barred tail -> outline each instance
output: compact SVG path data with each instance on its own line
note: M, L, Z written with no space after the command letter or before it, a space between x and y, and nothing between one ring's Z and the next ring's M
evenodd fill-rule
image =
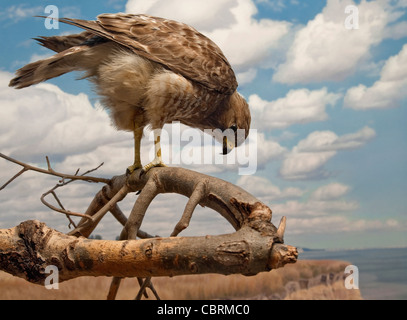
M49 58L35 62L29 64L16 71L16 77L10 81L9 86L19 89L23 88L54 78L71 71L77 70L77 65L75 62L79 53L89 48L86 46L76 46L59 53Z

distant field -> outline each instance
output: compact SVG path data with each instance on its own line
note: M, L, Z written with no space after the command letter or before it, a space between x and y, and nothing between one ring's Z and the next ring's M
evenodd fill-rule
M223 276L214 274L190 276L181 276L172 278L162 277L153 279L154 286L162 299L190 300L197 299L201 300L218 299L244 299L281 293L284 289L284 285L290 281L297 281L301 279L309 279L321 274L343 272L345 267L348 263L342 261L300 260L296 264L288 265L283 268L249 277L238 275ZM60 283L58 290L48 290L42 286L31 284L22 279L14 277L6 273L0 271L0 299L59 300L92 300L105 299L110 285L111 278L101 277L83 277ZM118 293L117 299L134 299L139 287L137 279L125 279L122 283ZM320 297L307 296L300 291L288 297L294 299L301 299L301 293L306 300ZM331 291L328 295L323 289L324 291L322 298L334 298ZM343 299L350 298L343 295Z

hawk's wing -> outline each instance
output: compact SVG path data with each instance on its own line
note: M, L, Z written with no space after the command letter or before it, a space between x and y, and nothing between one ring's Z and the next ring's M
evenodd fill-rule
M98 16L96 21L62 18L58 21L77 26L129 48L139 55L163 65L172 71L179 74L208 88L223 94L232 94L237 89L237 83L235 75L228 61L218 46L212 41L188 25L178 22L161 18L144 15L138 15L118 13L119 14L103 14Z

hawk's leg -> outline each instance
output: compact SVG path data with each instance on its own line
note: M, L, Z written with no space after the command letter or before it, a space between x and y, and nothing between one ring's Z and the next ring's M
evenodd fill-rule
M134 134L134 164L130 166L127 168L127 172L130 174L134 172L136 170L140 168L142 168L140 151L141 145L141 141L143 133L143 126L139 126L139 125L136 119L135 123Z
M143 167L141 172L140 175L144 174L154 167L166 167L162 160L161 147L160 143L161 129L155 129L154 132L154 137L155 153L155 157L153 161Z

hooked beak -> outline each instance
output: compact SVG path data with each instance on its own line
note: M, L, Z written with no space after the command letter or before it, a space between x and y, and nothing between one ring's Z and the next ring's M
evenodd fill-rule
M225 155L229 153L235 146L232 140L231 142L225 135L223 138L223 150L222 154Z

